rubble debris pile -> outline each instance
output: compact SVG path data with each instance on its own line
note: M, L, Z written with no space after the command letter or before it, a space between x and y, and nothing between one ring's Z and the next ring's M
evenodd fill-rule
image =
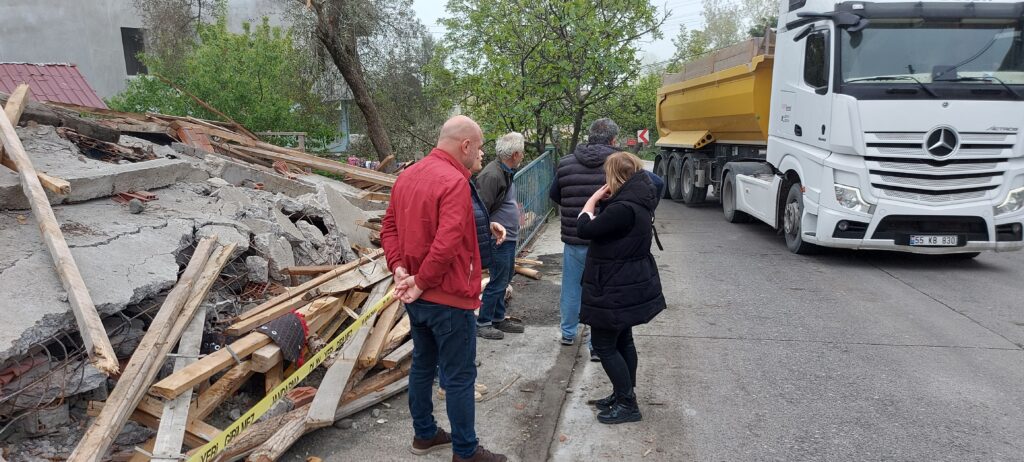
M0 332L0 456L9 460L165 460L195 454L281 384L289 390L264 415L234 437L220 460L252 454L253 459L274 460L301 436L382 401L406 388L410 357L408 320L390 293L393 285L379 246L379 222L396 176L268 144L236 124L157 114L132 114L100 109L38 103L0 93L0 103L24 102L20 126L11 127L45 192L32 199L26 196L18 166L0 157L0 318L7 328ZM73 312L71 298L62 284L42 234L33 225L43 205L52 210L54 232L64 240L101 321L100 335L110 346L119 371L97 369ZM299 382L293 374L334 340L335 347L316 373Z

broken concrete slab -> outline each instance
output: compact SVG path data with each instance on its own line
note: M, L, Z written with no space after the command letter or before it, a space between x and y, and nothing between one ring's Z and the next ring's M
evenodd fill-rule
M206 237L216 236L218 241L223 245L227 245L231 243L237 244L230 257L233 259L248 251L250 242L250 234L247 229L243 234L237 226L232 226L211 224L207 224L199 228L196 234L196 240L200 240Z
M341 192L329 185L319 185L317 193L318 197L330 211L334 222L341 233L346 236L351 243L367 247L371 246L369 229L356 225L357 220L367 220L366 215L362 210L352 204Z
M239 186L246 184L260 183L266 191L294 196L315 192L315 187L307 183L287 178L263 167L244 163L179 143L172 143L171 147L177 152L184 155L182 159L190 162L197 168L202 170L210 176L220 178L232 185Z
M83 202L91 199L110 196L117 192L158 189L182 181L197 181L206 177L205 173L183 160L166 158L136 163L114 164L95 160L82 155L76 146L58 135L52 126L17 127L17 131L36 170L69 181L71 193L65 196L47 192L51 204ZM0 169L0 208L13 209L28 209L28 202L24 195L17 174L7 169Z
M290 278L281 272L284 268L296 265L295 258L291 245L285 237L272 233L255 234L252 240L252 248L269 262L270 274L271 279L278 281L286 281Z
M177 280L178 267L176 255L191 244L193 239L193 222L189 220L166 218L157 213L131 215L125 207L108 200L99 200L90 203L55 207L54 212L97 308L101 315L111 314L171 287ZM23 221L9 214L0 214L0 293L5 294L0 303L6 309L0 310L0 321L5 327L0 333L0 359L23 353L32 345L45 341L60 330L73 329L76 324L60 281L33 221L29 218Z
M248 256L245 261L248 272L249 281L255 283L263 284L269 282L269 262L265 259L259 256Z

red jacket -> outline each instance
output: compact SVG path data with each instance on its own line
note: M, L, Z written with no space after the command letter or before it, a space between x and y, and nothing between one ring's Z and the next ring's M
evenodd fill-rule
M392 190L390 202L382 223L381 239L389 268L393 271L400 265L416 278L416 285L425 291L421 298L427 301L464 309L475 309L480 306L481 280L481 265L472 206L469 179L471 172L446 152L435 148L428 156L400 174Z

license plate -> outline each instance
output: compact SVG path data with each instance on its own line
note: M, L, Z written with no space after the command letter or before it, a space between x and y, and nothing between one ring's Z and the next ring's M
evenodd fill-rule
M912 246L956 246L959 244L958 240L958 236L940 235L911 235L908 243Z

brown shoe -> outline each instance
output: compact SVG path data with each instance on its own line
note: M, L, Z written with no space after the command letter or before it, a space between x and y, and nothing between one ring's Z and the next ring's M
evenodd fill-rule
M414 438L410 451L416 455L425 455L440 449L447 449L452 447L452 441L450 435L444 430L438 427L438 430L434 437L426 440L422 439Z
M460 457L456 454L453 454L452 462L505 462L509 459L505 455L493 453L487 450L482 446L478 446L476 451L470 458L466 459Z

